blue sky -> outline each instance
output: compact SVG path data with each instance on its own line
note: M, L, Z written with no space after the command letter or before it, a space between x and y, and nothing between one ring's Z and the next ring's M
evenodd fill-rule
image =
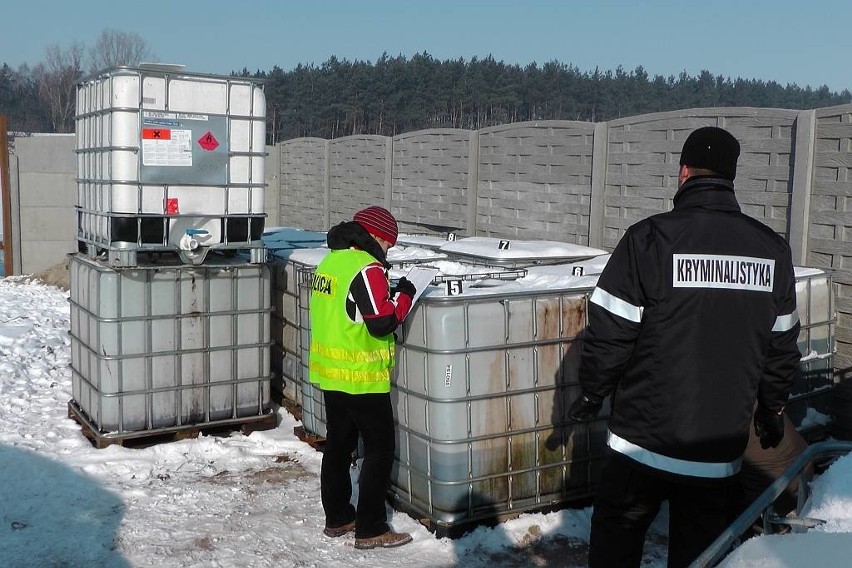
M492 56L497 60L523 65L558 60L586 71L614 69L619 65L629 71L640 65L651 75L697 74L706 69L716 75L790 83L817 88L824 84L834 91L852 88L852 0L681 0L593 0L582 1L511 0L394 0L229 0L15 0L2 7L3 31L0 35L0 63L34 65L43 59L46 46L92 45L104 28L141 34L161 62L185 64L190 71L223 74L244 68L270 70L275 64L288 71L300 63L319 64L331 57L374 61L383 53L410 56L424 51L440 60Z

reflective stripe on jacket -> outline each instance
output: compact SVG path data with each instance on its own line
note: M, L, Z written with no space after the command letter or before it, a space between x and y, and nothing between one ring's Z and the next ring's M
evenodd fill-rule
M394 337L392 333L378 338L371 335L363 321L357 322L349 318L346 311L346 301L350 286L356 275L369 264L376 262L375 258L367 252L353 249L331 250L317 268L312 279L310 304L311 338L309 361L309 380L324 390L342 391L350 394L385 393L390 392L390 371L394 364Z

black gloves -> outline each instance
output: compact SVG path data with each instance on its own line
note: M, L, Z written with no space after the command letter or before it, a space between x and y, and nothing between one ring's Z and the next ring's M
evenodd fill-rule
M416 288L413 283L403 276L398 282L395 290L399 293L405 294L409 296L409 298L413 298L416 292Z
M582 393L571 405L568 411L568 418L574 422L584 422L592 420L596 418L601 409L603 401L603 397L587 393Z
M774 412L759 405L758 406L754 416L754 423L755 433L760 440L761 447L764 449L774 448L779 445L784 435L784 418L783 409L777 412Z

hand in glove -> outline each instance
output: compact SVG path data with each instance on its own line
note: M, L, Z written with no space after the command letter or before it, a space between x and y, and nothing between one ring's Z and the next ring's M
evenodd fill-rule
M759 405L754 416L754 425L756 434L760 440L761 447L764 449L774 448L779 445L784 435L784 418L783 409L777 412L774 412Z
M574 422L585 422L596 418L602 407L603 398L589 393L582 393L571 405L568 411L568 418Z
M396 288L396 292L408 295L409 297L413 299L416 292L416 288L414 284L406 278L402 277L398 282Z

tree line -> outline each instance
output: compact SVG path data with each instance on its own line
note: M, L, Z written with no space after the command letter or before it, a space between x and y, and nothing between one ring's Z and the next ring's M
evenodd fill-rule
M288 72L275 65L270 71L235 71L231 75L264 79L267 103L268 143L299 137L335 138L355 134L394 135L427 128L451 128L474 129L519 121L546 120L605 121L620 117L678 109L732 106L805 109L852 103L850 91L833 92L825 85L815 89L761 80L723 77L704 70L695 77L683 72L677 76L650 76L644 68L583 71L572 65L556 61L523 66L496 61L493 57L439 60L424 52L411 57L382 55L374 62L342 59L333 56L321 64L301 64ZM91 48L77 43L65 48L50 46L45 51L45 60L34 67L0 65L0 113L8 116L9 129L16 132L73 132L75 84L89 73L117 65L133 65L155 58L140 35L106 29Z
M852 102L849 89L837 94L825 86L816 89L753 79L731 78L703 71L695 77L684 72L676 77L650 76L641 66L629 72L623 69L583 71L570 64L554 61L524 66L508 64L490 57L440 61L423 52L412 57L382 55L375 63L332 57L320 65L300 65L288 72L276 66L270 72L258 71L253 75L265 79L270 142L308 136L330 138L358 134L392 135L428 128L452 128L475 129L519 121L546 120L604 121L633 115L690 108L737 106L800 109L820 108ZM244 69L240 75L251 75Z

